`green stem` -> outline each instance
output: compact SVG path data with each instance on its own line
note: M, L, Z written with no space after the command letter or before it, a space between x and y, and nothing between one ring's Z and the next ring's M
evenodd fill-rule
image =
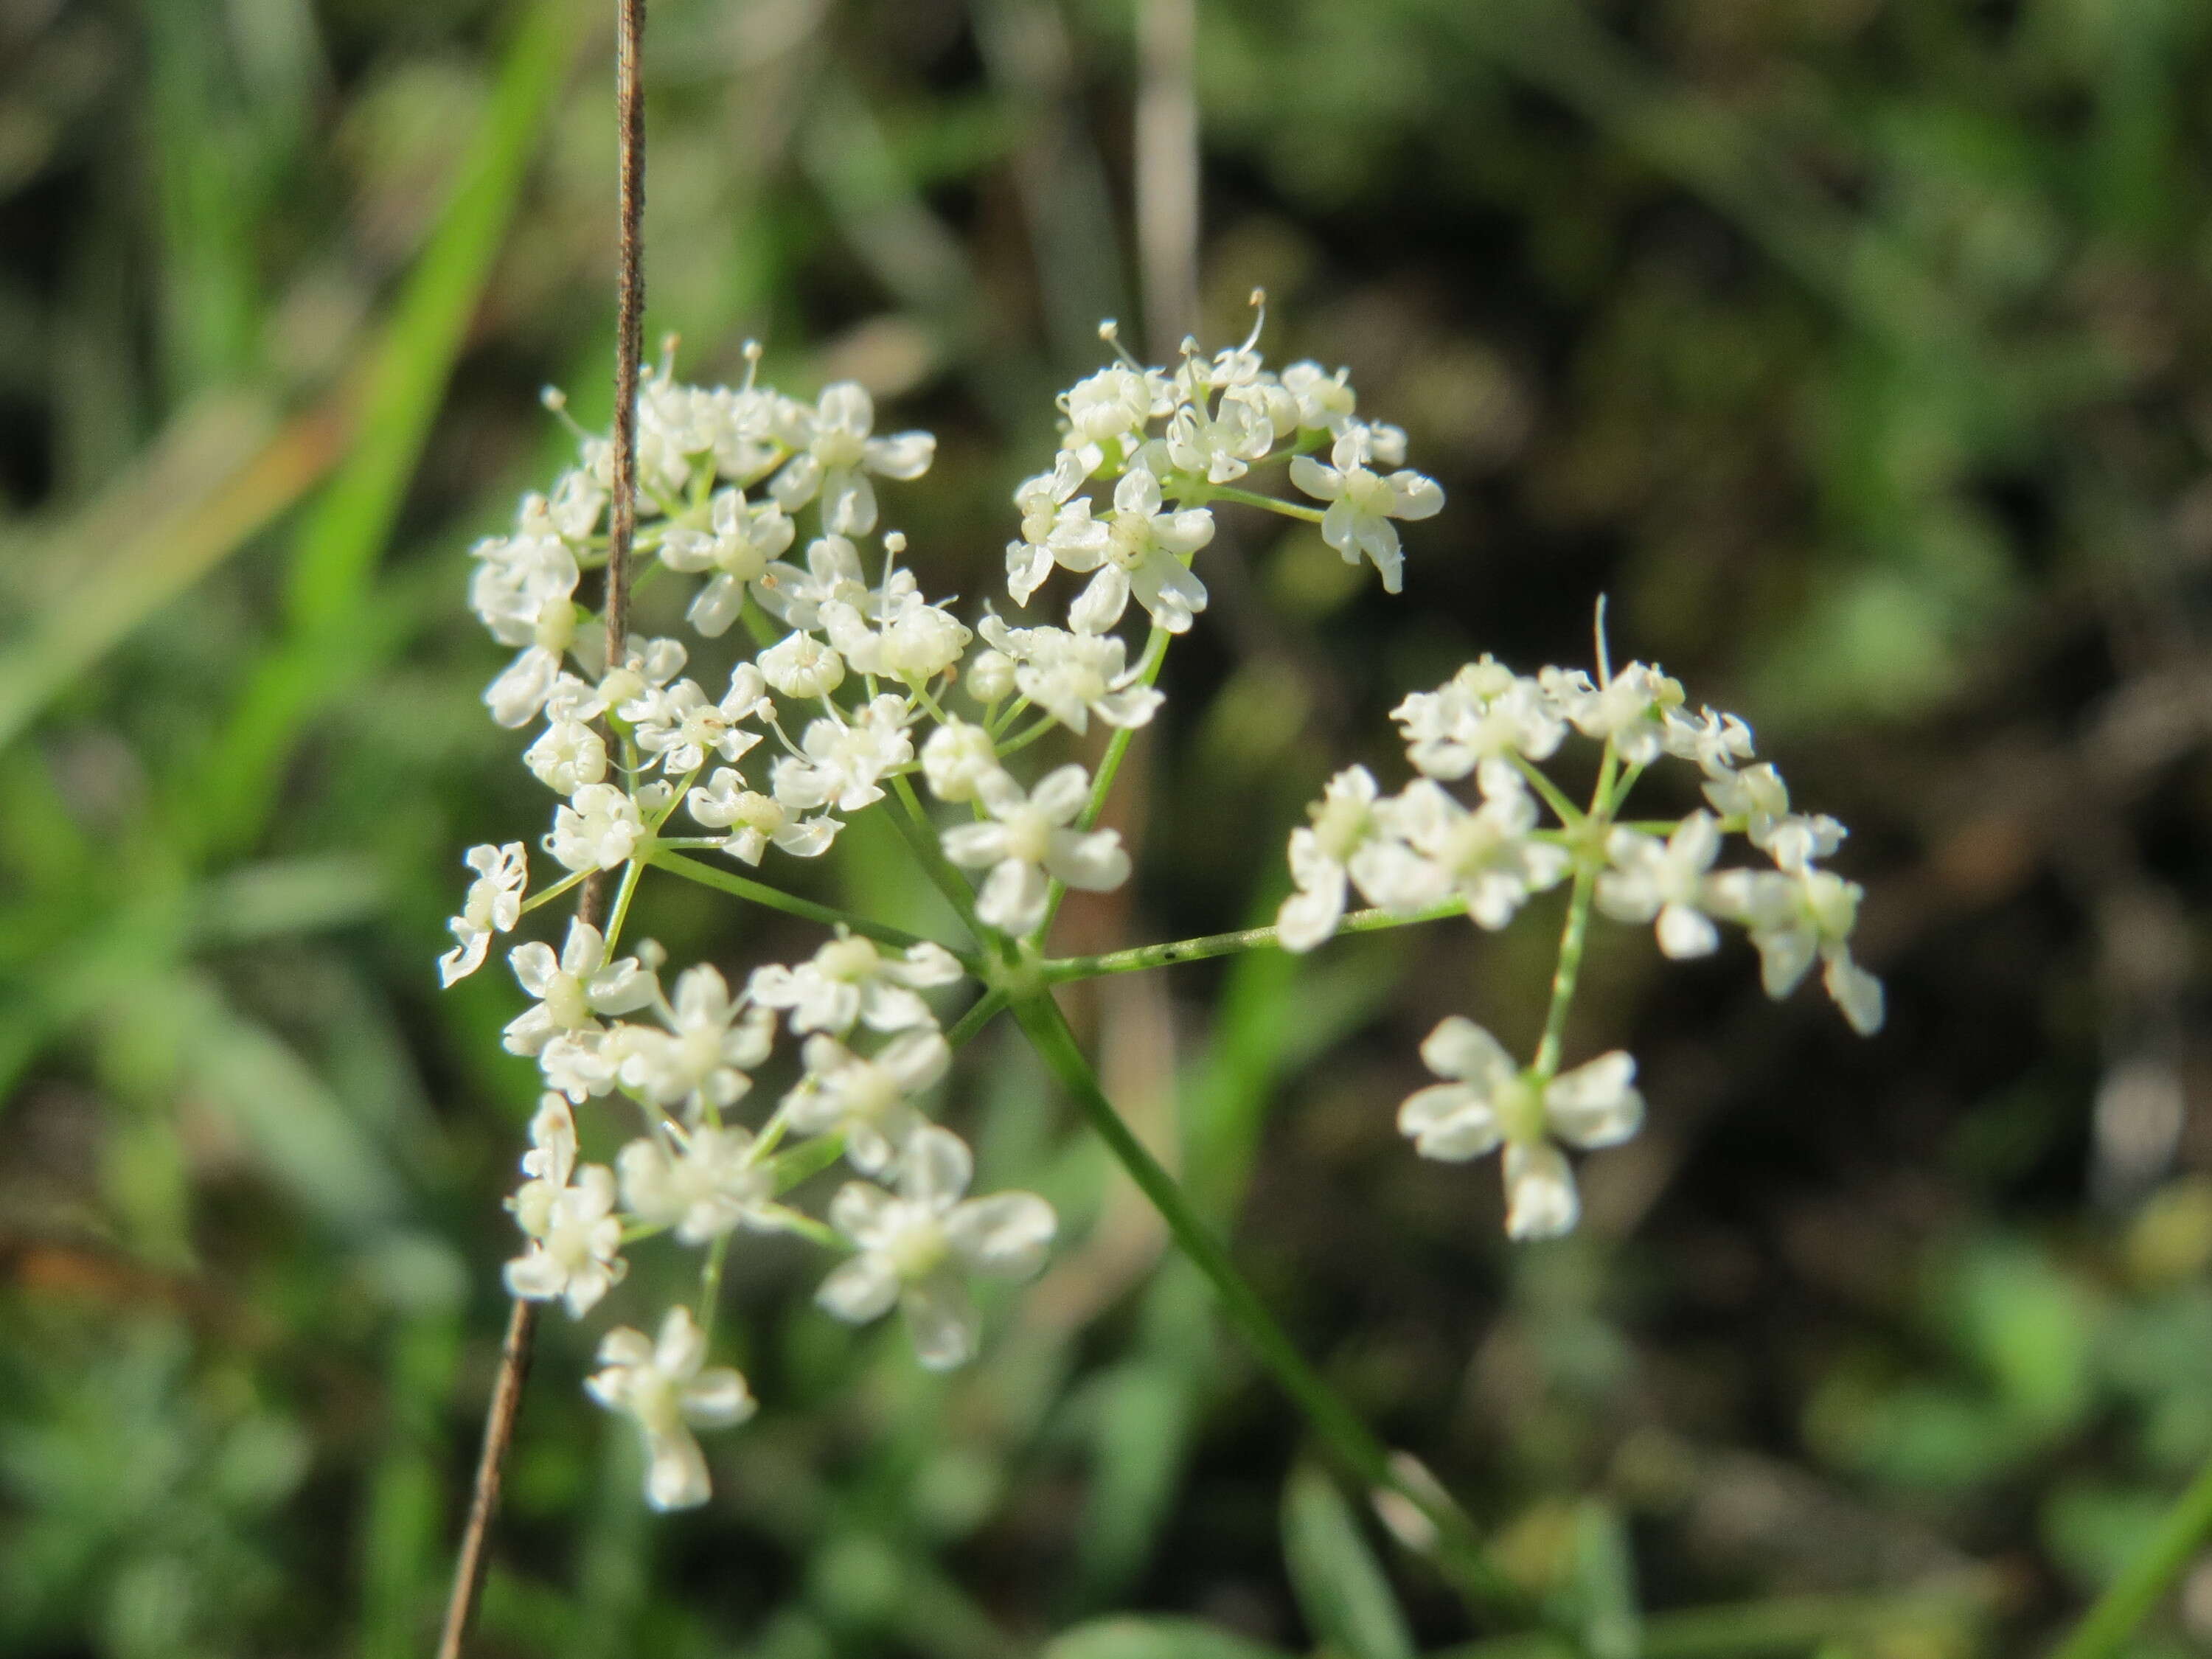
M780 1229L804 1238L823 1248L842 1254L850 1253L853 1248L851 1242L826 1224L800 1212L780 1205L762 1206L761 1213Z
M1258 493L1225 485L1208 486L1205 493L1212 498L1236 501L1255 506L1283 515L1316 523L1321 522L1324 516L1323 509L1307 507Z
M843 1152L845 1136L840 1132L809 1139L769 1159L768 1166L773 1176L775 1191L779 1196L833 1164Z
M1252 950L1280 948L1277 927L1267 926L1089 956L1048 959L1040 964L1040 971L1048 982L1056 983L1214 957ZM1336 930L1339 934L1382 930L1465 915L1465 901L1456 898L1418 911L1400 913L1373 908L1344 915Z
M975 1036L1006 1006L1006 998L1001 991L989 990L975 1002L945 1034L946 1043L957 1051Z
M1539 1079L1547 1080L1558 1071L1566 1022L1576 992L1585 948L1596 872L1591 861L1578 857L1542 1035L1532 1067Z
M1565 826L1572 829L1582 822L1585 814L1569 799L1541 769L1516 752L1512 757L1516 766Z
M894 777L891 784L902 810L888 815L896 830L908 844L928 879L938 888L978 943L999 941L1002 954L1008 946L996 931L987 927L975 915L974 889L945 856L939 836L906 777Z
M2136 1626L2164 1595L2212 1531L2212 1462L2208 1462L2160 1522L2149 1544L2131 1559L2118 1578L2111 1583L2052 1655L2050 1659L2102 1659L2118 1651Z
M1569 849L1574 862L1571 890L1542 1035L1531 1067L1539 1081L1547 1081L1558 1073L1565 1025L1579 980L1596 878L1611 811L1619 798L1614 787L1618 765L1615 751L1609 739L1605 748L1589 811L1575 823L1581 842Z
M1467 1516L1432 1491L1408 1481L1394 1468L1389 1449L1297 1349L1175 1181L1140 1142L1107 1099L1048 990L1012 1000L1014 1015L1048 1066L1079 1104L1089 1122L1165 1221L1181 1249L1211 1284L1231 1323L1335 1455L1370 1490L1389 1490L1415 1506L1437 1528L1436 1561L1474 1605L1502 1616L1530 1617L1530 1599L1487 1558Z
M611 960L627 917L627 913L641 877L646 860L633 858L625 865L617 893L609 917L604 936L604 948L606 955Z
M699 1308L696 1322L700 1329L702 1348L710 1346L718 1308L724 1267L731 1235L726 1231L714 1237L702 1266Z
M594 872L588 868L570 874L559 882L526 900L520 908L520 914L526 914L569 891Z
M664 844L653 850L648 860L656 867L692 881L799 917L833 926L842 924L854 933L902 950L927 942L922 937L827 906L810 901L671 851ZM971 955L947 946L949 951L972 972L975 964Z

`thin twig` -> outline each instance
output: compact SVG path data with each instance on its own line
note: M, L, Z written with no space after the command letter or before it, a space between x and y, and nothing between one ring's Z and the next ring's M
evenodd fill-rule
M438 1659L459 1659L479 1598L486 1568L490 1527L501 1495L504 1466L529 1368L538 1303L515 1297L502 1346L500 1366L492 1396L468 1518L456 1563L454 1584L438 1650Z
M609 548L605 587L605 660L611 670L625 655L630 549L635 528L635 416L640 368L643 295L641 224L645 155L640 57L646 0L617 0L617 48L619 270ZM488 1561L488 1547L529 1366L538 1304L517 1297L506 1329L465 1528L457 1557L454 1580L437 1652L439 1659L459 1659L478 1604ZM605 911L605 875L594 873L580 888L577 920L596 927Z
M635 527L635 434L644 297L641 231L644 196L645 142L639 58L645 19L645 0L617 0L618 215L620 220L617 356L611 461L609 557L605 588L606 650L610 669L622 663L625 643L629 582L629 559Z

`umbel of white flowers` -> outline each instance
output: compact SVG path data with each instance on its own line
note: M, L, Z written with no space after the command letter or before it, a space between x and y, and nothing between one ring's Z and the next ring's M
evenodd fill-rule
M470 606L510 657L483 694L492 720L521 733L520 760L553 797L539 848L556 870L532 894L525 843L477 847L441 975L450 985L481 967L495 939L599 872L615 896L606 921L509 951L527 1006L505 1028L506 1047L538 1064L545 1088L511 1207L524 1243L505 1273L510 1291L586 1316L624 1280L628 1250L651 1238L702 1253L704 1288L729 1250L796 1239L838 1255L817 1299L830 1316L860 1324L898 1308L924 1366L962 1364L982 1340L969 1278L1025 1278L1041 1268L1057 1228L1051 1207L1031 1194L967 1194L973 1158L931 1110L953 1054L930 998L974 970L943 945L884 944L840 927L805 962L757 966L741 981L702 962L664 976L664 952L622 936L639 879L678 851L715 853L772 881L781 860L820 858L854 816L887 803L921 818L915 779L951 813L937 834L944 863L975 873L977 929L1009 954L1034 951L1063 888L1115 889L1131 872L1118 834L1095 827L1103 786L1065 752L1096 721L1120 735L1153 720L1164 652L1208 606L1197 562L1215 538L1215 504L1227 499L1306 520L1351 564L1370 563L1393 593L1405 576L1398 526L1438 512L1443 491L1404 465L1406 434L1363 418L1346 371L1263 365L1257 330L1241 345L1163 369L1119 358L1065 392L1058 452L1015 492L1005 611L929 596L877 492L928 471L935 440L919 431L878 435L868 393L843 382L805 403L757 383L757 349L737 386L683 386L665 361L639 392L635 592L676 583L686 637L633 637L612 663L587 592L607 562L610 447L580 430L579 462L472 552ZM1878 1021L1881 994L1844 949L1858 890L1817 867L1842 835L1831 820L1798 817L1739 721L1683 717L1679 688L1650 669L1518 678L1486 660L1399 710L1418 778L1390 799L1358 768L1340 776L1290 848L1298 892L1283 910L1281 943L1310 950L1336 928L1349 886L1394 911L1454 903L1491 927L1592 856L1589 829L1547 829L1524 774L1575 729L1602 742L1609 767L1685 754L1705 769L1714 815L1659 837L1613 818L1593 890L1607 915L1654 922L1671 954L1710 948L1715 919L1748 929L1778 995L1818 960L1855 1023ZM1451 1081L1405 1121L1426 1152L1460 1158L1504 1146L1516 1233L1558 1231L1574 1219L1572 1179L1554 1141L1589 1147L1632 1133L1640 1109L1622 1055L1559 1074L1554 1056L1516 1072L1455 1025L1424 1049ZM710 1480L694 1430L741 1421L754 1407L742 1376L708 1364L704 1301L609 1334L591 1394L638 1421L648 1449L647 1498L663 1509L703 1502ZM855 1172L817 1218L785 1200L794 1180L840 1158ZM1735 831L1771 856L1773 870L1713 872L1713 845ZM753 1081L781 1046L799 1076L769 1101ZM1311 504L1255 488L1280 476ZM1480 798L1469 805L1444 787L1473 776Z
M620 944L629 893L658 848L714 849L744 866L823 854L845 825L914 776L967 819L942 830L944 857L977 875L980 923L1015 939L1040 931L1061 887L1115 888L1131 868L1118 835L1085 822L1092 777L1064 760L1023 778L1009 763L1049 732L1142 726L1158 713L1159 655L1208 603L1193 561L1214 538L1213 499L1273 459L1316 506L1294 506L1348 562L1370 561L1395 592L1403 568L1395 523L1436 513L1442 491L1403 465L1404 434L1360 421L1347 375L1305 362L1271 374L1257 352L1255 337L1208 358L1190 344L1172 372L1120 359L1066 392L1060 452L1015 494L1020 531L1007 550L1008 599L1029 606L1059 570L1081 577L1060 618L954 611L927 595L896 531L867 547L883 512L877 489L926 473L936 446L926 432L878 435L869 394L844 382L804 403L757 383L757 349L737 386L682 386L665 362L639 393L636 591L659 579L688 582L687 638L634 637L619 663L604 660L602 623L579 596L606 562L609 446L581 432L579 464L522 505L514 529L474 548L470 605L512 658L483 698L497 724L529 732L520 758L555 797L541 848L559 872L532 896L524 843L470 849L471 883L440 971L448 985L481 967L494 939L592 872L607 872L618 896L605 931L582 923L509 953L529 1005L507 1025L506 1047L538 1062L546 1085L512 1208L525 1243L506 1273L510 1291L586 1315L624 1279L627 1249L652 1236L720 1257L738 1237L795 1237L848 1253L822 1284L821 1306L857 1323L899 1307L925 1366L963 1364L981 1340L965 1277L1026 1278L1041 1266L1057 1225L1049 1206L1026 1193L967 1198L973 1159L928 1108L951 1058L929 996L967 971L940 945L888 949L841 927L807 962L758 966L738 988L705 963L665 978L657 947ZM593 1397L637 1419L649 1449L648 1497L664 1509L702 1501L708 1476L693 1429L738 1421L753 1408L741 1376L705 1365L705 1314L673 1308L652 1340L628 1327L607 1337ZM783 1159L822 1139L856 1170L818 1221L782 1202ZM800 1073L763 1114L750 1114L754 1078L788 1030ZM605 1102L611 1163L581 1157L577 1113ZM1138 641L1116 630L1134 613L1151 625Z
M1870 1036L1884 1020L1883 988L1850 953L1861 888L1820 866L1847 833L1833 817L1794 812L1780 774L1770 763L1752 764L1753 732L1741 718L1707 708L1691 716L1679 683L1641 662L1610 671L1601 653L1598 676L1552 666L1522 677L1485 655L1434 690L1410 695L1395 711L1413 778L1388 798L1364 766L1337 774L1289 841L1293 890L1277 921L1285 948L1310 951L1335 933L1352 890L1380 910L1408 915L1460 908L1483 929L1504 927L1532 895L1559 884L1582 863L1595 909L1621 922L1654 925L1660 951L1674 960L1705 956L1719 947L1721 922L1742 927L1759 954L1766 993L1786 997L1819 962L1828 993L1856 1030ZM1423 1156L1458 1162L1503 1147L1510 1234L1517 1238L1552 1237L1573 1228L1580 1212L1572 1172L1556 1142L1586 1149L1613 1145L1632 1135L1643 1119L1632 1058L1619 1051L1563 1073L1553 1053L1518 1066L1487 1031L1455 1016L1435 1029L1421 1054L1443 1082L1407 1100L1399 1123ZM1707 805L1664 825L1620 822L1630 790L1649 767L1672 761L1697 767ZM1577 810L1541 770L1572 735L1599 745L1601 786L1589 810ZM1715 870L1728 836L1740 835L1766 866ZM1471 807L1446 787L1472 779L1477 799Z

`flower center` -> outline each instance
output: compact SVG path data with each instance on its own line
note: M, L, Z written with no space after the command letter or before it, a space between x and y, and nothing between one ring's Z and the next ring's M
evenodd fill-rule
M825 976L842 982L856 983L874 975L881 961L873 945L865 939L849 938L834 940L822 949L817 960Z
M1005 823L1005 836L1007 857L1016 861L1033 865L1042 865L1049 850L1053 826L1045 817L1033 807L1024 807Z

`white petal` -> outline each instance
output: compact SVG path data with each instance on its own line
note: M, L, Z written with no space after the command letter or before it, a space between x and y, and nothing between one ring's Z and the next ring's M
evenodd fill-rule
M1048 889L1045 874L1039 866L1009 860L994 866L979 893L976 913L984 922L1010 934L1024 935L1035 929L1044 919Z
M1129 580L1118 566L1109 563L1102 566L1070 608L1069 624L1074 631L1101 635L1118 623L1126 610L1130 592Z
M1881 1029L1885 1018L1885 995L1881 981L1853 961L1847 952L1839 950L1829 954L1825 975L1826 988L1854 1030L1862 1036L1870 1036Z
M1515 1143L1505 1149L1503 1174L1508 1195L1507 1233L1516 1239L1550 1238L1571 1231L1579 1217L1579 1200L1572 1173L1562 1152L1547 1143Z
M1578 1147L1592 1148L1619 1144L1634 1134L1643 1121L1644 1103L1640 1093L1630 1085L1636 1069L1632 1056L1616 1049L1556 1078L1545 1090L1544 1103L1550 1127L1562 1139Z
M646 1496L652 1509L663 1512L703 1504L710 1494L710 1484L702 1454L694 1437L680 1427L647 1434L649 1463L646 1483Z
M1672 959L1687 959L1711 954L1718 947L1718 932L1712 921L1700 912L1685 904L1668 904L1659 912L1656 934L1662 952Z
M1277 921L1278 941L1285 951L1299 953L1314 950L1334 935L1345 909L1346 882L1340 868L1337 868L1334 879L1319 882L1294 892L1279 908Z
M1438 1076L1467 1083L1487 1096L1519 1071L1505 1050L1486 1030L1463 1017L1454 1015L1443 1019L1422 1043L1420 1053L1425 1064Z
M961 1199L973 1177L973 1158L967 1146L951 1132L933 1126L920 1130L908 1141L902 1156L899 1184L902 1197L934 1211L947 1211Z
M1004 827L995 823L973 823L950 827L942 833L942 848L948 860L963 868L978 868L998 864L1005 858L1006 842Z
M855 1324L866 1323L881 1316L899 1299L900 1280L888 1262L875 1255L863 1255L842 1263L821 1284L815 1298L818 1305L836 1318Z
M1090 788L1089 776L1081 764L1069 763L1054 769L1042 779L1030 793L1029 800L1051 823L1063 825L1072 822L1086 804Z
M1036 1194L1018 1192L998 1194L958 1205L945 1223L945 1237L971 1270L997 1277L1025 1280L1040 1270L1056 1234L1057 1220L1051 1206Z
M1442 1161L1460 1162L1486 1154L1498 1146L1503 1134L1488 1097L1462 1084L1439 1084L1417 1091L1401 1104L1397 1120L1400 1131L1413 1139L1419 1154Z
M946 1370L965 1364L976 1352L980 1338L981 1318L962 1283L950 1273L939 1273L907 1288L902 1304L920 1364L928 1370Z
M1068 886L1089 891L1109 891L1123 884L1131 872L1131 860L1121 843L1118 831L1107 830L1082 834L1066 830L1053 831L1047 862L1049 871Z
M684 1389L681 1403L684 1419L697 1427L728 1426L748 1419L758 1407L743 1376L732 1368L717 1367L704 1370Z

